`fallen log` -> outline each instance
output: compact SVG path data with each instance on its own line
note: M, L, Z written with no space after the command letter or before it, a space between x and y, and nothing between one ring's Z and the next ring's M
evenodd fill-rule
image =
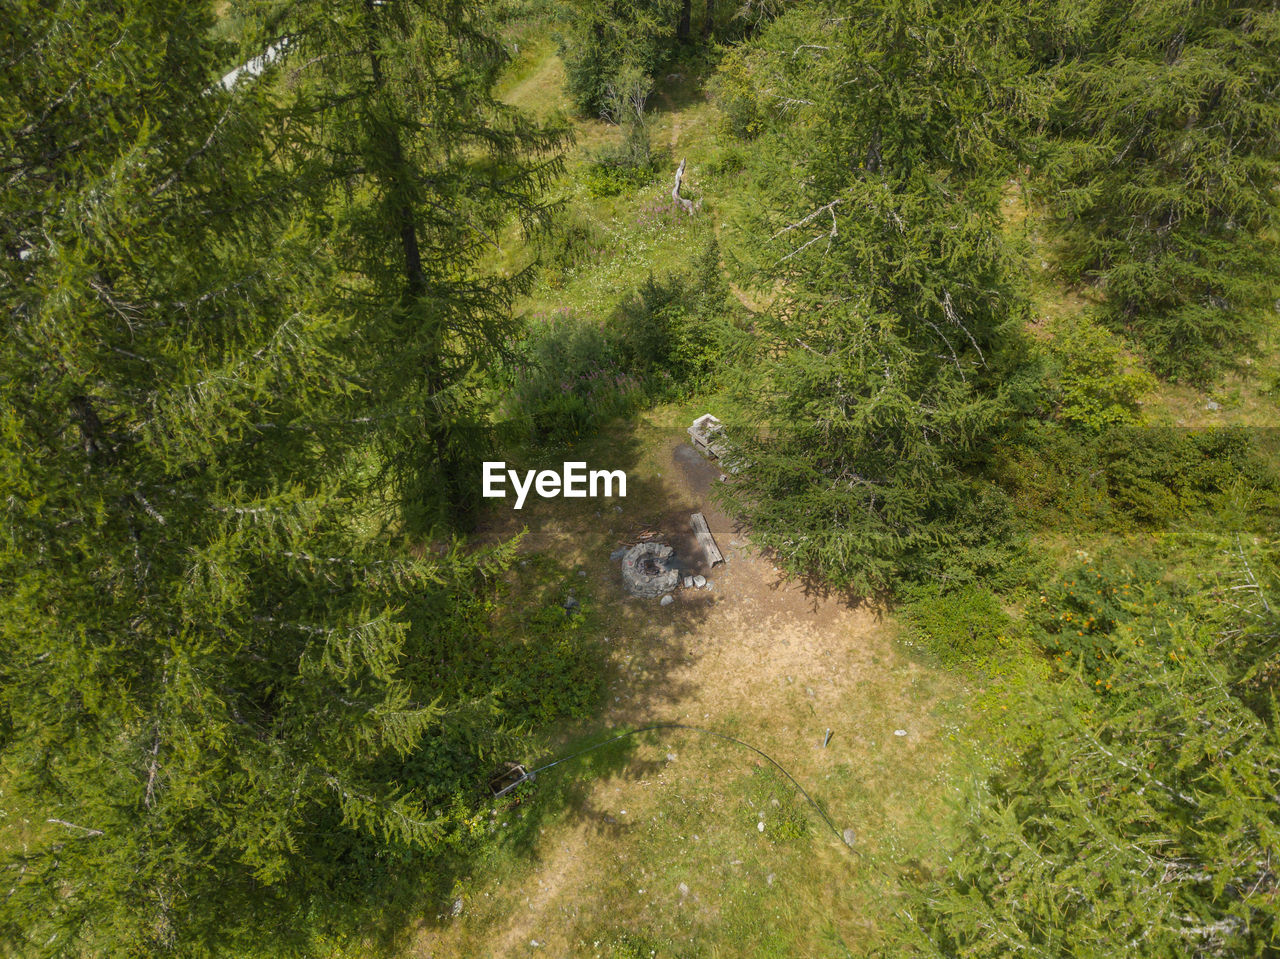
M724 558L717 546L704 516L700 511L691 515L691 525L696 539L701 547L708 564L708 568L712 568L716 565L724 562Z
M686 214L693 215L697 207L694 202L680 195L680 189L686 166L686 159L683 157L676 173L674 186L672 192L672 197L674 202L685 210Z

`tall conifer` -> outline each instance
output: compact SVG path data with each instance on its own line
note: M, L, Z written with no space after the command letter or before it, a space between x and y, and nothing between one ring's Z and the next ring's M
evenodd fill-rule
M914 2L851 6L838 35L811 44L820 80L793 97L814 102L814 116L790 127L799 174L778 163L777 181L795 184L788 219L773 224L772 264L763 271L777 304L757 330L762 371L746 398L756 424L741 423L744 467L724 495L795 571L863 591L885 588L898 574L960 576L965 562L954 562L1000 528L1000 499L969 473L987 435L1006 410L1001 377L1007 371L1024 305L1015 288L999 228L998 204L1003 177L1011 165L1011 110L1018 106L1017 58L1010 49L1018 27L1005 10L981 5ZM765 429L759 440L747 440L753 424Z
M1274 304L1280 292L1280 249L1276 241L1280 202L1275 185L1280 176L1280 12L1267 1L1199 3L1163 0L1149 3L1051 4L1055 14L1039 45L1047 79L1055 95L1044 157L1050 207L1066 237L1064 265L1071 276L1098 282L1104 292L1106 316L1142 344L1157 371L1204 382L1252 348L1266 325L1275 321Z
M284 115L272 72L227 90L217 81L235 54L212 40L208 8L174 0L6 4L1 12L0 153L1 291L6 317L0 362L0 742L5 867L0 935L27 955L213 955L306 949L306 934L441 849L469 833L477 752L499 740L505 714L484 680L469 680L467 650L486 620L477 590L509 554L473 558L400 549L370 504L378 490L367 462L408 445L393 429L436 437L455 407L439 399L494 345L491 322L511 283L475 280L467 268L483 232L526 197L533 173L505 165L482 148L510 136L465 97L476 68L442 38L434 59L356 32L348 64L360 61L366 86L315 95L314 128L299 109ZM285 62L325 62L325 49L290 31ZM414 269L400 226L416 227L425 218ZM310 161L325 203L301 203ZM421 82L412 108L402 99L408 76ZM421 470L440 473L439 443ZM340 253L361 268L343 274Z

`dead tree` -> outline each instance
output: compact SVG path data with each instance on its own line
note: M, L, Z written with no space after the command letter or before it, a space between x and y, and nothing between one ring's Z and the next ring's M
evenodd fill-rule
M673 201L690 215L694 214L701 202L696 204L692 201L680 195L680 188L686 165L686 161L683 157L675 176L675 181L672 193Z

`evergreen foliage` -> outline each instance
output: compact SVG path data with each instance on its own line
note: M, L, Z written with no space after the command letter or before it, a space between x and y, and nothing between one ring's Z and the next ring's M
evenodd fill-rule
M1280 291L1280 12L1271 0L953 0L608 0L9 0L0 11L0 300L7 317L0 358L0 951L25 956L316 956L396 934L476 866L487 775L552 723L589 718L602 693L588 581L511 541L481 547L465 538L477 514L480 465L504 440L536 456L658 400L715 399L732 449L716 494L782 568L819 589L897 595L906 637L927 644L945 666L996 671L978 698L1006 697L994 720L974 710L980 773L962 792L959 841L919 871L889 953L926 956L1272 955L1279 951L1276 535L1280 474L1258 431L1151 427L1152 371L1203 385L1264 343ZM563 180L568 122L539 123L493 96L520 18L557 36L571 102L620 134ZM707 92L735 144L688 157L707 202L691 218L673 202L647 101L664 71L704 66L721 59ZM1029 228L1018 246L1016 190L1050 229L1067 279L1095 285L1097 306L1027 331ZM807 811L778 799L772 774L750 781L742 826L772 843L807 840ZM714 110L696 103L669 127L671 145L710 144ZM658 947L628 931L608 938L619 955ZM1111 545L1127 538L1150 555L1120 559ZM1101 553L1053 556L1069 538Z
M578 110L591 117L609 111L612 90L616 89L619 77L635 73L651 80L670 52L680 24L681 0L643 0L636 2L585 0L565 0L560 26L560 52L565 65L568 92Z
M723 493L733 509L748 519L758 540L779 552L790 571L863 592L884 589L899 576L964 579L996 557L971 547L998 538L1009 522L1001 496L975 475L986 439L1010 407L1003 381L1016 360L1017 325L1025 318L1026 303L1014 283L998 220L998 186L1010 160L1008 110L1019 98L1007 12L980 6L923 3L859 5L840 27L837 56L804 96L818 101L812 124L826 131L820 142L804 142L805 162L790 222L776 223L765 282L783 287L778 306L757 325L762 376L747 383L749 415L769 431L754 438L741 428L742 458L751 464ZM783 157L775 172L785 183L794 179Z
M1158 372L1204 383L1253 345L1280 289L1276 271L1280 139L1280 12L1268 1L1191 3L1174 0L1138 4L1106 1L1094 4L1058 3L1036 39L1045 81L1053 92L1047 148L1042 158L1051 213L1058 218L1065 242L1064 267L1071 276L1098 281L1105 290L1106 317L1141 343Z
M1118 603L1129 610L1113 628L1111 650L1093 665L1072 663L1064 680L1039 686L1008 716L1014 757L965 796L965 840L953 851L945 878L923 887L908 910L904 954L926 956L1115 955L1118 949L1148 956L1260 956L1273 953L1279 937L1274 856L1280 836L1280 809L1274 797L1280 750L1272 698L1256 713L1237 695L1266 647L1274 647L1277 622L1261 603L1243 613L1225 597L1201 597L1196 609L1176 613L1136 591Z
M562 655L536 678L548 698L532 705L508 692L511 677L476 668L469 658L477 632L521 647L495 620L490 595L511 560L512 544L487 553L410 551L381 512L379 454L407 447L409 424L453 423L464 404L440 401L492 345L491 321L512 285L469 278L477 230L525 202L545 166L502 162L508 144L528 133L514 121L492 133L467 92L485 76L453 46L447 20L417 20L399 47L372 35L386 77L418 79L414 120L344 71L337 27L368 28L369 20L330 21L317 4L311 24L290 24L287 61L326 54L341 91L298 90L282 116L279 87L249 82L228 93L216 81L232 52L212 39L207 10L171 0L6 5L0 19L10 56L0 81L4 240L0 282L8 323L1 350L0 731L6 843L0 938L26 956L309 953L317 937L349 930L361 905L433 879L423 868L470 839L486 755L519 726L582 706L550 688L576 671L581 652L561 626L546 624ZM402 216L438 209L420 235L421 268L407 278ZM439 57L400 58L428 35L439 38ZM355 278L334 270L334 251L352 256ZM317 204L296 203L304 185L321 191ZM365 81L378 72L360 43Z
M378 359L363 370L366 395L374 401L380 456L409 519L418 527L467 527L479 498L477 476L489 442L478 373L508 357L516 330L510 304L532 277L528 269L505 277L478 268L514 215L526 231L544 224L549 209L544 190L561 168L565 129L538 126L516 110L495 100L489 91L507 55L490 33L484 5L419 1L388 3L348 0L294 4L252 3L258 25L249 42L285 44L274 89L281 115L280 150L310 214L313 241L334 256L342 275L324 309L354 319L365 349Z

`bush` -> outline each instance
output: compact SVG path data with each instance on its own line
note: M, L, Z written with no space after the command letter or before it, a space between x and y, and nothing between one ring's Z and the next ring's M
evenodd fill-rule
M539 248L541 261L546 264L548 270L560 270L597 262L614 251L615 242L588 213L575 206L567 206L558 212L549 230L541 234Z
M911 633L945 662L951 664L985 658L996 651L1012 622L996 596L984 587L972 584L945 593L935 585L918 590L906 605L906 617Z
M635 369L677 387L686 387L704 382L720 362L722 347L718 333L721 323L729 313L729 290L719 268L719 252L714 237L693 263L691 274L676 273L659 280L651 275L639 289L620 304L614 316L614 322L622 338L628 363Z
M1248 434L1242 429L1189 430L1172 428L1151 429L1121 428L1110 430L1102 440L1102 460L1108 491L1114 506L1138 522L1147 525L1165 525L1194 514L1211 514L1220 509L1228 496L1240 483L1261 493L1260 511L1275 514L1280 486L1274 469L1258 454Z
M1146 563L1124 564L1113 561L1086 559L1064 573L1041 594L1031 616L1036 631L1035 640L1053 657L1055 673L1066 674L1080 669L1100 693L1109 689L1117 629L1157 608L1170 614L1174 611L1178 593L1161 580L1157 569Z
M522 346L520 359L507 370L506 411L513 422L521 424L528 437L536 442L574 442L602 422L635 409L647 396L642 382L625 363L618 334L565 308L550 315L537 315Z
M1062 318L1052 326L1052 340L1047 348L1052 367L1049 378L1049 386L1058 418L1066 422L1094 432L1113 425L1135 422L1141 398L1156 387L1156 379L1125 356L1120 338L1082 317Z
M768 105L763 100L752 71L752 49L744 45L735 48L723 59L709 85L712 100L719 109L727 131L738 140L751 140L764 131L768 115Z
M582 179L589 193L595 197L610 197L632 192L652 183L657 171L655 165L651 164L644 166L628 166L615 163L603 158L599 158L583 167Z
M993 475L1013 495L1025 518L1054 513L1050 520L1069 521L1074 527L1165 526L1190 519L1218 524L1229 518L1240 493L1253 522L1280 517L1280 478L1265 452L1259 449L1252 434L1242 429L1201 430L1113 426L1095 435L1084 434L1047 421L1024 424L1004 447Z

